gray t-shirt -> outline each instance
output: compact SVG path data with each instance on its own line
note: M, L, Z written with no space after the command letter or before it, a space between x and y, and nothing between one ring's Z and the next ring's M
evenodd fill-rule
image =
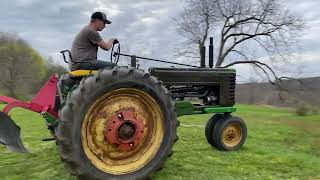
M87 25L77 34L73 42L71 50L72 60L77 62L81 61L85 61L96 60L97 58L98 45L96 44L103 40L98 32L92 28L88 25ZM69 63L71 71L79 68L79 64L76 64L71 62Z

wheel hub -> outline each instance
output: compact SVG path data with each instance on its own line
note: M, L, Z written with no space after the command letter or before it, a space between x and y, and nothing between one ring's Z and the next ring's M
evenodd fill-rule
M138 89L132 88L121 88L113 90L98 98L89 109L82 124L81 133L81 138L84 151L91 163L100 170L108 174L119 175L134 172L143 167L152 160L159 150L163 140L164 132L163 117L158 103L147 93Z
M236 136L234 130L229 130L227 134L229 140L231 140L235 138Z
M133 136L134 138L135 130L135 125L129 121L127 122L126 122L121 125L120 125L118 134L119 136L119 140L121 141L125 141L131 139Z
M105 131L105 137L107 141L111 144L117 145L120 150L127 151L131 150L138 145L141 141L143 137L144 133L144 128L143 121L138 118L135 114L134 110L120 110L113 115L109 121L107 121L107 125Z
M240 126L237 124L233 123L229 125L223 130L222 135L224 144L229 147L233 147L240 143L242 135L242 132Z

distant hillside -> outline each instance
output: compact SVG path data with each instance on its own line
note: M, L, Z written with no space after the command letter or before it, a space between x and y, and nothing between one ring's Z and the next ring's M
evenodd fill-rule
M297 80L285 80L282 86L284 91L279 92L278 88L268 83L255 83L237 84L236 97L238 103L251 104L264 104L280 106L290 106L294 107L296 104L304 102L311 105L320 107L320 77L314 77L310 78L305 78Z

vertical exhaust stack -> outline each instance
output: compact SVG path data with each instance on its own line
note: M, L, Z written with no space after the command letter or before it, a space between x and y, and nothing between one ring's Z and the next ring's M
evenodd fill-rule
M132 56L131 57L131 67L136 68L136 65L137 59L135 55L134 55Z
M205 67L205 61L206 47L204 46L202 46L200 50L200 67L203 68Z
M213 46L213 37L210 37L209 52L209 67L212 68L213 68L213 63L214 65L213 58L213 51L214 47Z

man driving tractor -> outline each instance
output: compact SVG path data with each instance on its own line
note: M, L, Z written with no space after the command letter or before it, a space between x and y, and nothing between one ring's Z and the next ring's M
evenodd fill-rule
M96 70L101 69L107 67L112 67L116 65L114 63L98 60L97 59L97 55L98 47L102 48L102 49L107 51L111 48L113 44L119 43L118 38L112 38L106 41L102 39L98 31L102 31L106 26L106 24L111 24L111 21L108 20L105 13L101 12L94 12L91 17L91 21L90 21L89 25L85 26L76 36L73 42L71 50L72 60L74 62L70 62L70 67L69 65L70 70L87 69ZM82 62L91 62L89 63L80 63ZM79 63L73 63L75 62L81 62Z

